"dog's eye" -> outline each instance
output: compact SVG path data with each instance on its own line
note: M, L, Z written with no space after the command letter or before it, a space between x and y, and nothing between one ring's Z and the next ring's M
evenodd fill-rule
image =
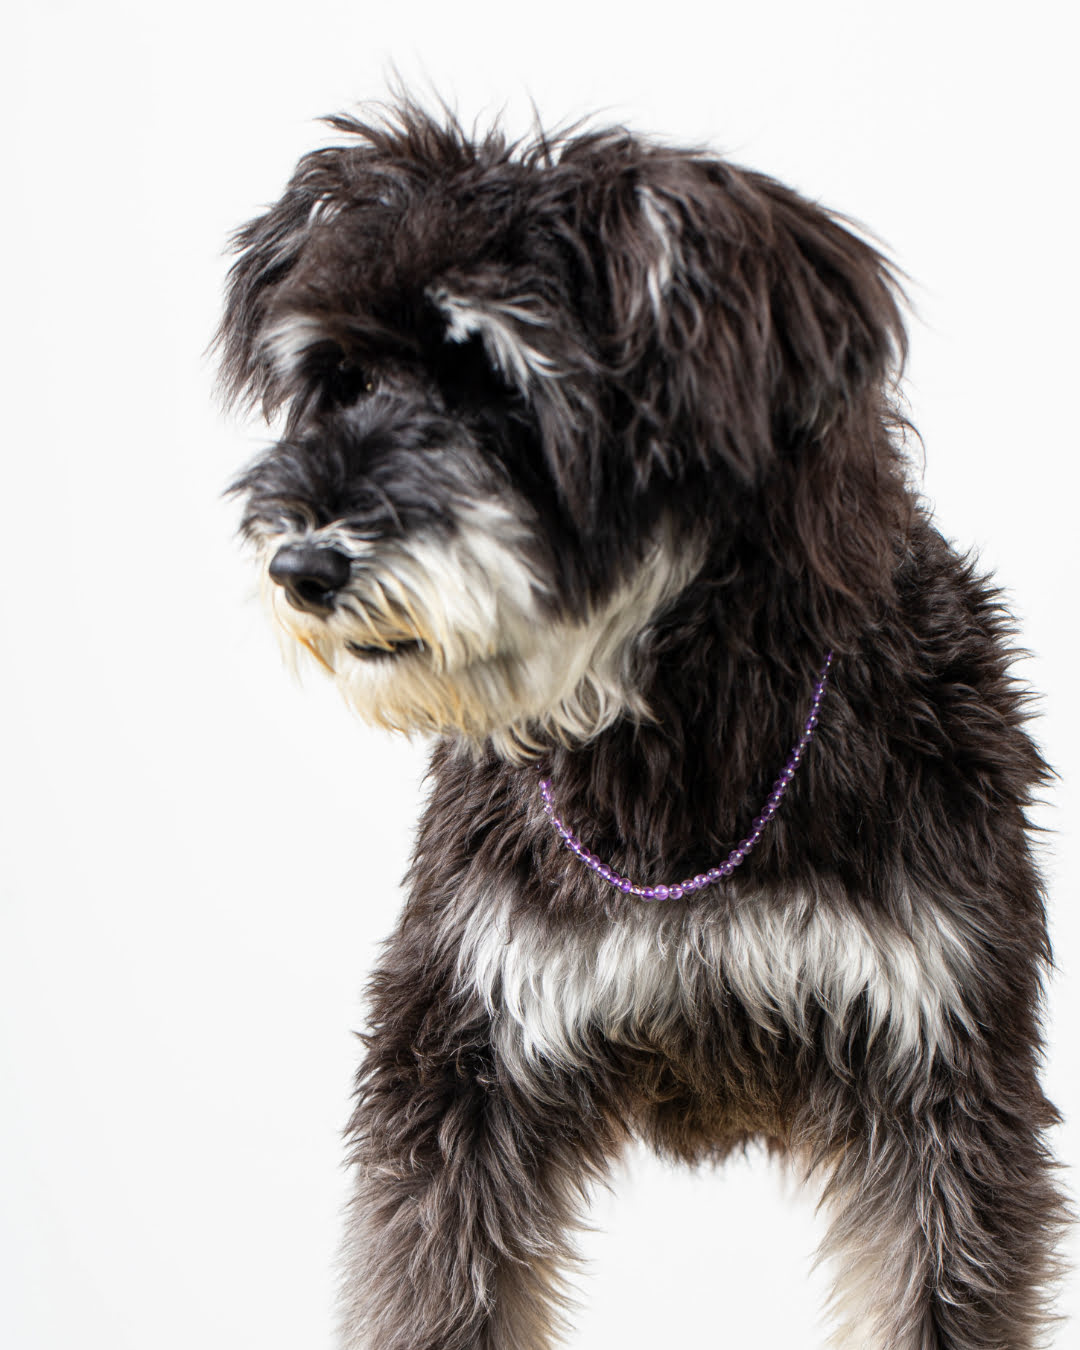
M333 405L348 406L374 391L374 382L369 372L346 354L342 354L327 370L324 379L325 396Z
M322 407L347 407L373 392L375 387L370 371L361 365L337 343L329 342L312 347L306 355L304 374L311 383L313 395Z

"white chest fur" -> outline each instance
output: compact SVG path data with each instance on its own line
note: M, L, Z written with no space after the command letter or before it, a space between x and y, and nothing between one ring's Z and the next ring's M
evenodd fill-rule
M801 895L747 894L730 908L665 911L661 905L640 904L602 926L583 932L512 912L506 897L494 891L478 891L471 905L460 948L458 980L478 994L495 1020L499 1044L509 1064L526 1072L544 1060L567 1068L586 1062L585 1036L600 1033L611 1041L654 1043L673 1022L719 1001L735 999L761 1028L805 1037L815 1008L840 1026L848 1020L858 1000L864 1000L870 1038L884 1037L888 1056L899 1064L929 1060L948 1035L949 1021L968 1022L962 992L970 957L956 928L935 903L911 904L906 925L882 916L869 919L841 900Z

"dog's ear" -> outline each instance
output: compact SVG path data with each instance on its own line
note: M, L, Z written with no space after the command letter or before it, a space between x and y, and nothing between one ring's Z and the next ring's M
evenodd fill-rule
M767 211L761 263L769 299L770 339L775 350L774 377L768 390L776 412L783 419L774 429L782 441L785 433L799 437L824 434L868 396L876 402L898 376L906 353L906 335L900 308L901 292L896 273L885 257L857 233L854 226L766 177L746 173L744 191L760 194Z
M835 217L769 179L711 160L655 151L625 175L620 189L609 189L597 219L610 303L609 361L631 383L642 421L661 435L667 429L683 446L720 454L741 477L754 480L790 443L821 435L869 395L875 400L902 360L905 342L895 278L885 259Z
M227 402L251 407L261 405L268 416L277 404L274 372L260 341L272 293L293 269L314 224L331 212L342 191L343 159L341 150L327 147L302 157L283 195L269 209L234 232L230 249L238 255L228 274L224 314L214 340L214 349L219 353L221 390Z
M608 190L599 218L610 318L607 359L627 393L629 450L640 481L697 468L699 481L724 493L741 486L760 502L766 492L788 516L772 522L787 566L811 569L832 588L869 597L887 587L895 564L886 543L900 534L895 516L905 501L890 431L895 424L890 395L907 347L896 279L885 257L839 219L770 179L707 158L654 150L624 174L622 191Z
M787 570L804 571L872 617L880 598L890 596L912 509L898 437L908 429L893 397L907 352L899 282L889 262L849 224L766 177L746 174L744 190L758 194L766 205L768 228L761 241L761 267L769 305L770 377L766 386L777 480L769 493L775 552Z

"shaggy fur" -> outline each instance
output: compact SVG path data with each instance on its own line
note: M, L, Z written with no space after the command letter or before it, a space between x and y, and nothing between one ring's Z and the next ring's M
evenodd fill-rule
M239 232L220 339L228 391L280 417L280 438L237 483L271 607L286 635L330 670L360 714L390 727L438 734L404 913L372 981L370 1026L349 1138L357 1191L346 1243L343 1344L351 1350L545 1350L559 1327L573 1228L586 1191L631 1135L691 1162L763 1137L824 1178L838 1263L837 1340L861 1350L1023 1350L1039 1341L1061 1207L1042 1134L1056 1117L1037 1083L1039 986L1050 949L1024 812L1047 770L1023 729L1025 699L1010 675L1010 623L996 590L941 538L905 477L902 425L889 400L905 346L896 283L883 257L834 216L764 176L615 130L508 144L405 105L380 120L332 119L345 144L305 156L281 200ZM538 794L537 762L546 764L560 816L614 869L652 885L713 867L744 835L796 739L826 651L836 653L816 737L759 844L727 881L665 904L618 894L559 844Z

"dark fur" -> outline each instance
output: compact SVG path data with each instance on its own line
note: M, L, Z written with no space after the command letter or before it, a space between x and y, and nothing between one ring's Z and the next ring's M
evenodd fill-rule
M528 505L536 567L550 580L550 615L582 614L631 573L659 520L704 538L704 568L635 644L635 679L655 719L625 717L582 744L561 744L536 726L564 818L612 867L649 882L690 875L722 858L746 832L797 734L824 651L837 653L816 741L757 848L729 882L669 905L661 924L698 909L735 912L746 894L801 895L857 915L868 931L911 924L913 907L940 906L977 970L936 1054L899 1067L872 1037L863 1002L840 1023L811 998L806 1023L772 1033L720 985L674 1017L616 1041L588 1029L582 1067L549 1064L531 1078L503 1062L489 1011L455 974L468 891L501 886L529 931L578 935L639 920L640 902L607 889L561 848L538 804L535 769L449 736L436 748L405 911L374 978L368 1048L349 1136L359 1184L346 1303L346 1344L380 1350L537 1350L548 1345L580 1192L632 1132L677 1158L717 1157L751 1137L766 1137L825 1170L841 1211L833 1238L859 1247L861 1230L908 1224L897 1281L914 1272L914 1292L880 1287L897 1348L1018 1350L1036 1343L1062 1208L1041 1134L1056 1119L1037 1082L1039 982L1050 952L1024 812L1047 770L1023 729L1025 698L1009 674L1011 624L997 592L940 537L904 476L902 426L888 398L905 347L894 278L879 254L828 213L765 177L614 131L509 147L495 134L479 141L408 106L381 123L334 119L349 144L305 156L281 201L239 233L221 340L230 392L289 410L284 438L240 480L249 532L339 521L365 539L447 530L445 503L480 482ZM528 401L501 384L474 343L447 344L429 289L448 278L471 293L533 296L546 318L528 337L563 373ZM340 343L329 366L316 354L290 379L264 362L259 335L283 311L314 313ZM648 302L656 239L642 218L641 187L662 199L676 240L674 274L660 307ZM392 370L390 388L360 404L341 350L362 370ZM306 228L314 204L332 205L325 221Z

